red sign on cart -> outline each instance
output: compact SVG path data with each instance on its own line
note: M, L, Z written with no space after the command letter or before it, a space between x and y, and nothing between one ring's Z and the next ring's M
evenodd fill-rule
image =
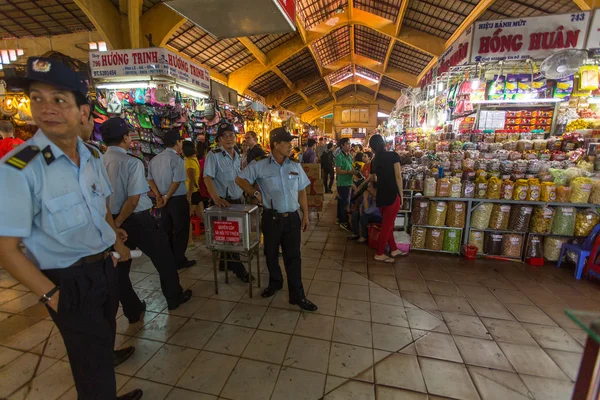
M218 242L239 243L240 241L240 233L239 222L235 221L213 221L214 240Z

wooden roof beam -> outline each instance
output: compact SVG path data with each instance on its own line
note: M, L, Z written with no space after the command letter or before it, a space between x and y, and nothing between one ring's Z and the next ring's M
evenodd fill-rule
M573 0L574 2L581 10L586 11L592 10L596 8L600 8L600 0Z
M396 27L395 36L398 36L400 33L406 12L407 8L408 8L409 0L403 0L400 6L396 21ZM391 55L396 42L395 40L391 40L387 50L383 65L383 71L386 72L390 61ZM374 94L374 99L375 101L380 90L381 86L382 79L380 79L376 90Z

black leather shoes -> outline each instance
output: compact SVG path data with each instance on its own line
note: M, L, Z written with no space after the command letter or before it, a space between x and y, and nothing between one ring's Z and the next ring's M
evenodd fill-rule
M178 266L178 270L191 267L195 265L198 262L195 260L186 260L186 261L181 264L183 265Z
M256 279L247 272L245 270L243 273L237 274L236 275L241 281L248 284L251 278L253 282Z
M124 395L118 397L117 400L137 400L141 399L143 395L143 391L140 389L136 389Z
M290 299L289 303L293 305L297 305L302 309L308 311L315 311L319 308L317 306L306 298L296 301L291 301Z
M168 303L168 308L169 310L173 310L177 309L180 305L185 303L191 299L192 295L192 291L188 289L181 294L180 297L179 301L176 303Z
M142 301L142 309L140 313L137 318L132 319L128 319L130 324L134 324L140 321L146 310L147 306L146 302L144 301Z
M267 287L262 293L261 296L264 298L272 297L280 289L276 289L271 287Z
M115 367L123 363L135 353L135 347L128 347L123 349L114 351L114 365Z

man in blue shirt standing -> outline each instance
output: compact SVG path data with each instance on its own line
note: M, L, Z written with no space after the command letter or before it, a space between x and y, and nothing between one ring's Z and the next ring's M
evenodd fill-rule
M279 248L281 248L288 281L289 303L296 305L307 311L316 311L318 307L306 298L301 277L301 233L309 228L308 204L305 189L310 185L310 181L299 163L290 160L291 141L296 138L282 128L275 128L270 135L271 155L263 160L253 162L239 174L236 183L248 194L252 195L265 207L262 217L265 253L270 276L269 285L262 293L262 297L270 297L283 287L283 278L279 264ZM260 190L255 190L253 184L257 182ZM302 219L297 211L302 208Z
M118 295L115 259L109 255L113 247L123 261L130 259L130 252L117 233L107 199L112 189L99 151L86 145L79 137L82 125L88 118L90 111L87 83L79 74L57 59L32 57L27 60L27 78L9 82L9 87L22 89L30 96L32 117L39 129L35 136L0 160L0 182L8 189L0 192L0 264L15 278L40 298L40 302L44 303L63 338L69 359L79 399L116 399L115 358L113 352L115 341ZM118 399L140 399L143 391L135 390ZM26 248L26 254L22 252L19 245L22 240Z
M190 210L185 182L187 178L183 160L177 153L181 152L182 142L179 131L174 130L166 132L163 139L166 149L151 160L148 169L148 183L157 200L157 206L161 208L161 226L167 232L178 269L190 267L196 264L196 260L188 260L185 254L187 249L190 229Z
M116 226L126 230L128 238L126 245L131 249L138 248L150 257L159 274L162 291L167 301L169 310L173 310L191 298L191 290L183 291L172 251L168 243L168 237L165 231L161 229L150 213L152 203L147 194L150 189L146 179L142 160L127 153L132 141L129 133L131 129L122 118L113 118L103 123L100 129L103 141L109 147L103 159L114 192L109 198L109 202ZM117 263L117 272L119 280L119 297L125 315L131 324L139 321L147 305L139 299L132 286L129 276L131 260Z
M236 142L236 136L234 126L225 122L219 125L215 140L216 140L218 147L209 152L206 157L204 169L204 181L213 203L218 206L223 207L228 207L232 204L244 204L243 190L237 185L235 180L241 169L241 160L240 156L234 149ZM239 260L239 255L232 253L225 256L229 259L228 267L242 282L247 283L251 279L243 264ZM224 271L224 261L220 261L220 269Z

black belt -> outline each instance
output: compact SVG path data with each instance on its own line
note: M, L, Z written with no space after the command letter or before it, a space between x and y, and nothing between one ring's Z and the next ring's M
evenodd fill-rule
M278 213L271 209L264 209L263 213L271 215L278 218L286 218L294 215L297 214L297 211L284 213Z
M84 257L78 260L78 261L71 265L71 267L76 267L85 265L90 264L99 263L97 262L103 261L110 255L111 251L110 249L106 249L106 250L100 253Z

